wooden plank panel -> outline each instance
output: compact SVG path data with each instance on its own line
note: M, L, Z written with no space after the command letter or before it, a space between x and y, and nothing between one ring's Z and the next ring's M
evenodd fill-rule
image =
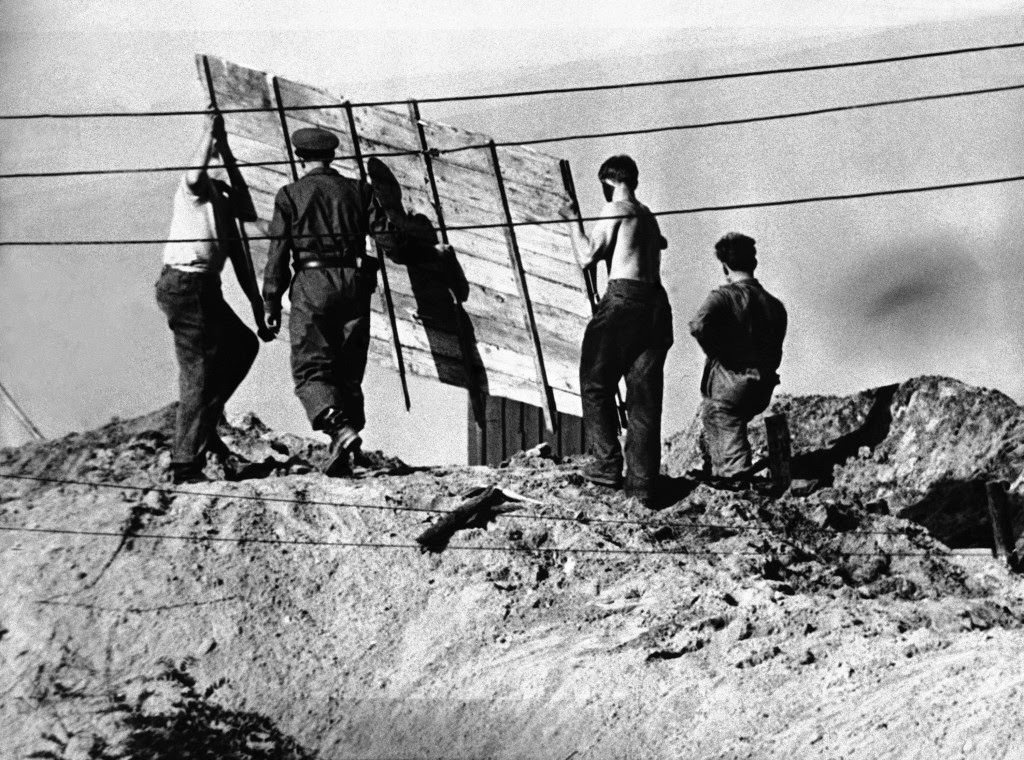
M560 419L561 424L560 439L560 450L562 456L571 456L584 453L582 421L581 416L563 413Z
M529 449L539 444L543 439L544 426L540 408L534 405L522 404L523 449Z
M476 341L473 361L479 364L490 392L535 405L540 404L529 337L521 321L522 305L508 262L502 228L450 232L470 288L465 307ZM578 351L590 309L565 225L520 227L516 230L524 270L553 389L560 407L578 409ZM408 349L413 372L456 385L466 382L461 350L452 319L441 307L443 292L424 291L419 273L391 264L399 338ZM502 209L495 195L488 156L485 150L468 150L437 159L439 197L449 224L502 223ZM557 159L531 149L498 148L513 219L552 218L565 200ZM284 138L276 111L228 115L227 123L236 157L242 162L285 161ZM211 74L221 107L273 108L273 94L266 74L211 57ZM419 135L406 113L362 106L354 110L364 153L419 148ZM422 214L433 224L435 215L420 154L383 159L403 186L403 203L409 212ZM289 180L289 168L283 163L274 167L247 167L243 169L260 220L247 226L251 237L266 233L277 190ZM343 109L319 108L308 111L288 111L286 120L289 131L313 124L336 132L340 140L339 153L352 152ZM284 105L341 104L343 100L323 89L281 78L277 80ZM487 137L443 125L423 123L430 144L443 149L472 142L486 143ZM374 314L373 360L391 366L386 324ZM258 273L264 268L268 242L255 240L252 246ZM359 176L354 160L336 166L344 176Z
M523 449L523 403L506 398L504 406L504 459L508 459Z
M487 429L486 444L484 455L484 463L495 466L501 462L504 457L504 442L503 417L504 399L496 396L488 396L486 402L486 425Z

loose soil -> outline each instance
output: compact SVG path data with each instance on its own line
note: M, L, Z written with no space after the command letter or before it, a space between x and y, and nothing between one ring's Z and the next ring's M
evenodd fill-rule
M580 463L519 455L506 467L410 467L380 454L368 454L352 479L328 479L315 471L323 444L272 432L250 415L221 431L228 444L258 464L250 479L171 487L164 481L174 407L82 434L0 452L0 470L52 480L0 479L0 661L0 748L4 757L99 758L994 758L1024 758L1023 582L984 552L963 556L937 540L925 525L940 511L951 526L985 522L970 499L926 500L939 482L1004 479L1017 489L1021 409L1005 397L942 378L925 378L847 398L780 398L776 406L788 413L803 487L780 498L718 490L678 477L693 462L692 432L670 440L665 459L672 499L656 512L581 479ZM490 485L532 499L481 527L458 532L442 553L420 552L414 538L474 488ZM55 480L137 486L126 490Z

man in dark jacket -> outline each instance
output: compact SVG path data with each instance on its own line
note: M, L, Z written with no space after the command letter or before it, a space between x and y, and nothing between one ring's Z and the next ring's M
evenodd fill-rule
M275 331L281 328L281 299L290 286L291 309L289 323L292 374L296 393L314 429L323 431L331 437L330 454L323 471L337 477L350 473L350 455L362 444L358 434L365 425L362 385L370 338L370 297L376 286L377 260L366 254L366 236L372 233L382 254L400 246L398 234L367 183L343 177L330 166L339 140L332 132L308 127L294 132L291 143L306 172L300 179L279 189L269 233L271 240L262 293L268 326Z
M716 253L728 283L712 291L688 327L707 356L701 387L704 454L710 458L714 475L737 480L748 480L752 474L751 450L747 436L747 425L752 418L766 409L779 379L776 371L780 365L788 318L783 304L763 288L753 274L757 264L755 240L741 233L728 233L715 244Z

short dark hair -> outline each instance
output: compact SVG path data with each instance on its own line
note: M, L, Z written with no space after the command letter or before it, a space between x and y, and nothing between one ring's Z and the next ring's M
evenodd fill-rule
M730 232L723 236L715 245L716 257L732 270L752 273L757 265L755 240L749 236L736 232Z
M607 179L624 183L631 189L635 189L638 183L638 168L635 162L629 155L619 154L608 158L601 166L598 173L599 181Z

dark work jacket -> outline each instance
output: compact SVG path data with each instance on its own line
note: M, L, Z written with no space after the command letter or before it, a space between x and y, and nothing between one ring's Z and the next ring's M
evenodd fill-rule
M291 281L290 254L296 257L339 256L350 259L352 267L365 255L366 235L373 234L383 254L401 245L401 237L375 199L371 188L367 183L343 177L335 169L316 167L298 180L282 187L276 195L274 213L268 232L271 238L267 263L264 272L263 297L266 302L278 304Z
M691 334L695 337L707 356L701 391L709 396L707 385L715 364L734 373L748 373L773 386L778 383L777 370L781 363L783 343L787 329L788 319L785 308L779 300L766 291L756 279L751 278L719 287L711 292L689 325Z

